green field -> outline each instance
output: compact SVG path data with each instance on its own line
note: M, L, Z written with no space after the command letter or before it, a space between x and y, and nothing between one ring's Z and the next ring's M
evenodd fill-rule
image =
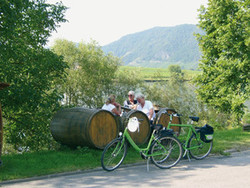
M133 71L138 72L138 73L143 79L148 80L166 80L170 77L170 73L168 69L169 68L153 68L137 67L125 66L121 66L119 69L119 71ZM187 80L189 80L193 78L197 75L201 73L200 71L186 70L182 70L182 71L184 74L184 78Z

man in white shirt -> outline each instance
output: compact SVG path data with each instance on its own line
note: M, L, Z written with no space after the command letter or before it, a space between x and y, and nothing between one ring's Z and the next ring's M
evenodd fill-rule
M143 112L148 116L149 120L153 120L153 119L155 116L154 108L152 102L148 100L145 100L145 98L143 94L139 94L138 96L137 94L137 98L136 96L138 102L137 109L138 110L142 111Z

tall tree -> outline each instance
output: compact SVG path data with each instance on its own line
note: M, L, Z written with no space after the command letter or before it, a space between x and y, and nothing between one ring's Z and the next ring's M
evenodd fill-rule
M50 136L49 125L49 121L53 113L59 104L60 95L56 83L61 81L64 75L64 70L67 65L63 62L61 58L48 49L43 47L46 43L51 32L54 31L60 22L65 22L64 15L66 7L59 3L55 5L46 4L44 0L1 0L0 11L0 82L10 83L9 91L0 91L0 98L4 108L3 115L6 120L5 129L6 140L18 147L33 149L37 149L49 145Z
M103 106L103 96L106 96L110 94L113 83L117 69L120 64L120 59L115 57L110 54L105 54L98 45L95 41L93 41L87 44L83 43L76 44L72 42L65 40L56 40L55 44L52 48L55 53L64 57L64 59L68 64L70 68L67 70L68 74L66 83L63 84L62 89L65 94L66 98L66 104L76 106L95 107L95 108Z
M249 49L250 35L250 29L249 25L250 15L250 5L249 0L209 0L207 8L203 6L201 7L199 17L200 18L199 27L205 31L205 35L197 35L198 40L203 54L200 65L202 73L196 80L196 82L199 87L197 91L201 100L212 106L219 111L233 114L237 121L237 123L244 113L244 101L249 98L250 89L249 88L249 82L250 74L249 76L250 65L249 60L250 53Z

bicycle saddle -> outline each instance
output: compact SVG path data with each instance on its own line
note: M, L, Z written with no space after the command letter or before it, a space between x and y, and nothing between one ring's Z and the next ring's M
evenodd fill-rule
M190 119L196 122L200 121L199 120L199 117L193 116L189 116Z

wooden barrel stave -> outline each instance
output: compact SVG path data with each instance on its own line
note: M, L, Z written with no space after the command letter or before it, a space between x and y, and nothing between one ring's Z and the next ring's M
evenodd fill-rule
M102 149L106 146L107 143L118 136L118 126L115 119L114 115L110 112L105 110L99 109L77 108L72 108L68 109L64 109L55 114L51 123L51 133L55 140L63 144L71 146L91 146Z
M129 133L134 142L138 145L141 145L147 142L149 138L151 133L150 124L149 120L146 114L141 111L135 110L131 110L123 115L121 119L122 125L122 129L124 130L128 123L128 120L133 117L138 117L136 118L141 119L144 121L140 121L139 128L139 133L138 131L132 132L129 131Z
M165 114L166 110L169 114L174 113L178 113L173 109L167 108L163 108L159 110L159 111L156 115L156 117L154 121L155 124L161 124L165 127L167 127L170 120L170 119L169 115ZM178 117L173 117L172 124L181 124L181 119ZM180 134L181 128L181 127L176 126L172 126L171 129L173 129L177 134L178 135Z

